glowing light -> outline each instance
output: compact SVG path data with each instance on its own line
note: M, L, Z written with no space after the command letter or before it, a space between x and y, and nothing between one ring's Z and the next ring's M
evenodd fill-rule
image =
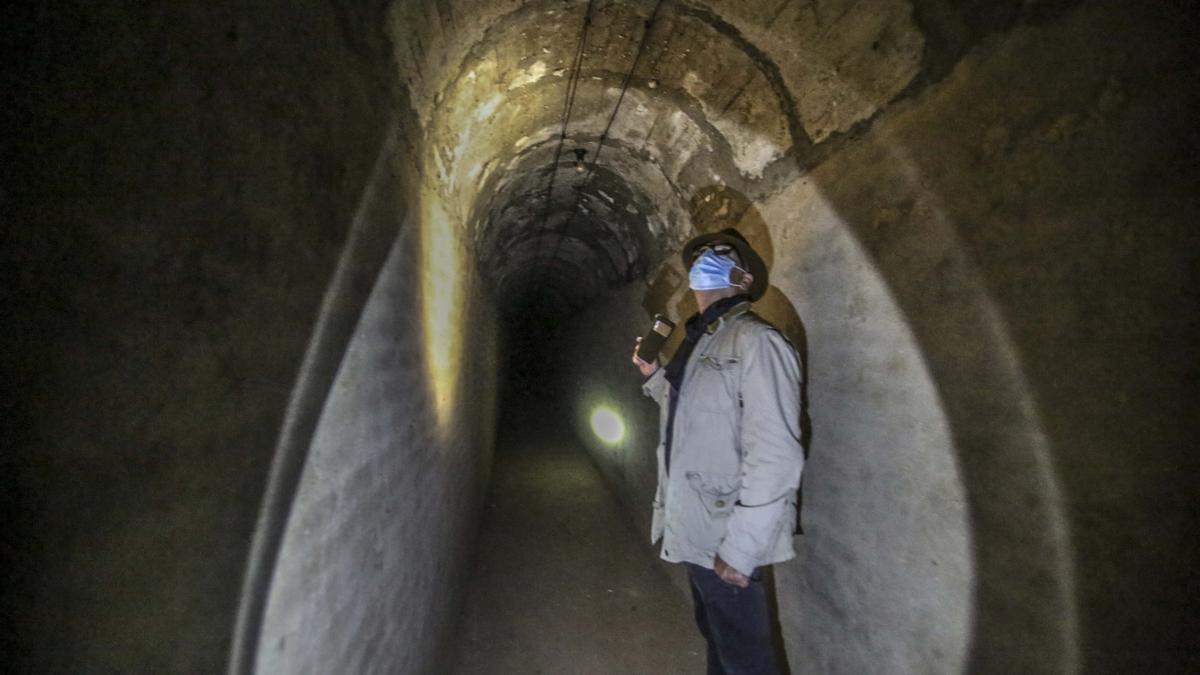
M462 258L456 229L434 197L427 195L425 202L430 205L426 210L422 224L422 298L426 353L426 358L438 420L443 427L448 423L453 406L461 358L462 316Z
M624 423L618 414L604 405L595 409L591 416L590 421L593 432L604 442L610 444L616 444L623 440L626 431Z

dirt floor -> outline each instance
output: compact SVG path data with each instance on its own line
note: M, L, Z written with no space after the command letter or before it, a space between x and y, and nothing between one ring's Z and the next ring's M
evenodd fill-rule
M508 419L500 426L518 430L503 436L498 443L491 487L480 532L475 568L467 593L458 644L451 658L453 674L664 674L704 672L704 645L692 621L691 607L669 580L663 564L641 543L628 518L585 453L566 431L547 431L544 421Z

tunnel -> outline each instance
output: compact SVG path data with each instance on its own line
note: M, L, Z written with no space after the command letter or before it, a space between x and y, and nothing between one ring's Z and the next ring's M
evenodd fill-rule
M1195 10L1185 2L1131 3L1071 0L330 0L312 3L64 3L10 8L4 32L3 286L4 662L16 673L523 673L550 649L567 672L700 672L685 580L649 543L659 417L629 356L656 313L681 323L698 310L679 251L692 236L736 227L769 265L769 290L754 306L803 356L805 460L795 558L772 568L777 633L791 673L1185 673L1199 670L1196 486L1200 174ZM570 601L621 608L573 638L536 617ZM531 625L544 639L510 646L527 667L489 661L476 630L494 640ZM514 551L537 564L521 594L487 595ZM647 590L607 583L604 570L628 563ZM579 556L565 568L553 550Z

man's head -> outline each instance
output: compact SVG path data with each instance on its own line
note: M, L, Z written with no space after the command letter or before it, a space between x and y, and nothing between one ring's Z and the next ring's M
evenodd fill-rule
M719 232L701 235L690 240L681 251L682 260L689 273L690 286L697 294L698 300L702 295L715 299L745 293L749 295L751 300L759 300L768 288L766 265L738 230L728 228Z

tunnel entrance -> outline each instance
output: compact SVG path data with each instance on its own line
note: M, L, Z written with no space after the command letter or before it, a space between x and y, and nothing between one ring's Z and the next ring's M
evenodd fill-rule
M596 139L573 139L563 143L549 142L528 149L510 164L512 168L489 184L475 216L481 236L479 264L485 286L494 292L502 360L501 391L506 406L513 400L551 402L536 391L558 391L573 350L569 342L582 311L604 296L641 279L661 261L663 224L669 218L659 212L651 197L608 168L582 163L574 153L563 153L559 146L595 145Z

